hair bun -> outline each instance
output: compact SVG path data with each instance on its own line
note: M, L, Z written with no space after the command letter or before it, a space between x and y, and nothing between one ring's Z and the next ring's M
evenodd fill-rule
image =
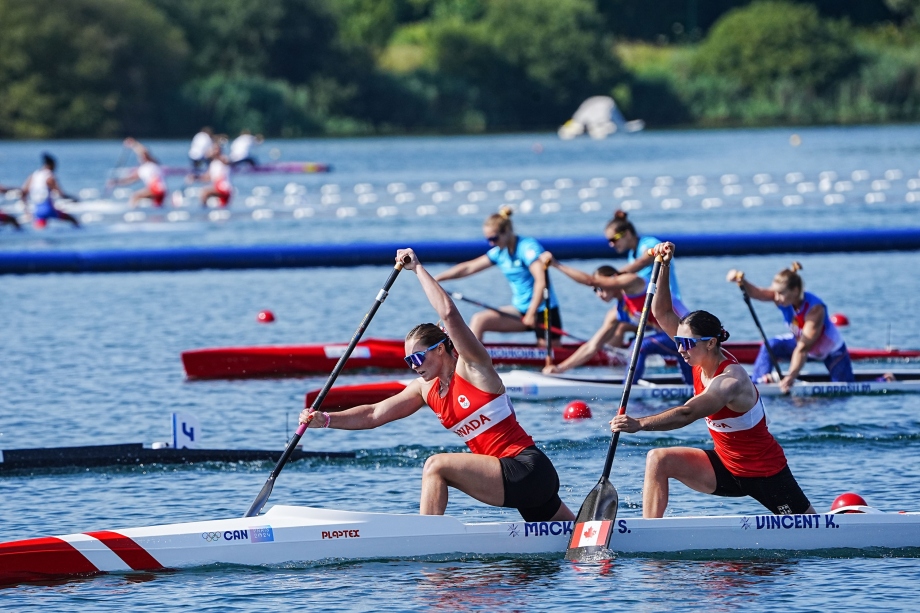
M793 261L791 266L790 268L792 272L798 272L798 271L803 269L803 266L797 261Z
M627 212L623 211L622 209L617 209L613 216L614 221L615 220L626 220L628 216Z
M499 209L498 214L505 219L510 219L514 211L512 207L507 205L504 205Z
M722 327L718 336L718 339L720 343L727 341L730 337L730 333Z

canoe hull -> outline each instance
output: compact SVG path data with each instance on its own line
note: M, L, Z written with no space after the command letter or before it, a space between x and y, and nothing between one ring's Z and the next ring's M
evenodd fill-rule
M434 556L443 559L458 559L470 556L507 556L546 554L562 557L573 531L573 522L498 522L465 524L452 517L348 512L305 507L276 506L263 516L82 533L0 544L0 584L105 573L147 572L225 564L255 566L295 565L340 560L413 558ZM712 557L739 558L766 551L795 552L847 549L903 550L903 556L920 554L906 549L920 547L920 513L869 513L865 514L776 516L768 515L650 519L624 518L614 521L610 545L612 552L645 555L663 555L698 553Z

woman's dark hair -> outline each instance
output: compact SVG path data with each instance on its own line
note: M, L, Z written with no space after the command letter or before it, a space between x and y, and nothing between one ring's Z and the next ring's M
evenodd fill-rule
M55 170L56 164L56 160L53 155L46 152L41 153L41 158L44 166L48 167L51 171Z
M680 319L679 323L687 325L693 333L702 337L711 337L716 338L719 344L728 340L730 334L723 328L719 319L709 312L702 310L698 310L689 313Z
M785 269L781 271L774 277L774 281L781 283L786 289L800 292L803 288L803 281L800 275L797 272L803 268L799 262L793 261L789 269Z
M633 224L628 219L628 214L622 210L617 210L612 218L608 223L605 230L612 230L615 234L628 231L637 236L639 236Z
M452 352L454 348L452 342L444 331L437 325L430 323L423 323L416 326L406 335L405 340L416 339L422 343L425 347L429 347L447 338L447 340L444 344L447 351Z
M618 275L619 273L617 269L611 266L607 265L602 265L596 269L595 274L604 277L613 277Z

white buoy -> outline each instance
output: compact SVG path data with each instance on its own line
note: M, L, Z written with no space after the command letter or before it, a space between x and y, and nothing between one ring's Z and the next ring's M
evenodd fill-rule
M890 189L890 183L886 180L873 180L871 184L871 189L874 191L882 191Z
M303 207L294 210L293 214L294 218L300 219L305 218L313 217L316 213L312 207Z
M704 185L706 182L706 178L701 175L692 175L687 178L687 185L689 186Z
M596 201L586 201L581 203L580 210L585 213L590 213L602 210L601 209L601 204Z
M386 188L387 192L392 195L393 194L397 194L406 191L406 187L405 183L399 182L394 182L388 184Z
M214 221L224 221L229 220L231 216L231 212L222 208L221 210L214 210L209 212L208 216L209 220Z
M336 210L336 217L341 218L345 218L357 216L358 212L357 208L353 207L341 207Z
M733 185L739 183L740 179L738 175L734 174L725 174L721 176L720 181L723 185Z
M718 208L723 205L723 201L719 198L711 198L705 198L701 201L701 205L703 209L709 209Z
M394 216L398 215L399 209L395 206L382 206L377 208L377 217L385 217Z
M290 182L285 185L283 192L288 195L301 195L305 194L307 190L305 186L294 182Z
M406 204L415 201L415 195L411 192L404 192L395 195L394 200L397 204Z
M675 209L680 208L683 204L681 200L676 198L668 198L661 201L661 207L666 210Z
M286 195L283 200L283 204L286 206L297 206L303 203L303 198L299 195Z
M630 211L637 210L642 208L642 203L640 200L633 199L629 200L625 200L620 203L620 208L625 211Z
M755 207L762 206L764 201L762 197L758 196L749 196L742 199L742 205L746 208L751 208Z
M451 200L452 196L450 192L443 191L432 194L432 201L437 204Z
M341 196L337 193L329 193L322 196L320 200L321 204L325 206L332 206L341 203Z
M633 195L632 189L628 187L618 187L613 189L613 197L619 199L626 198Z
M855 182L859 182L867 180L870 178L870 173L865 170L857 170L852 172L851 179Z
M838 176L835 171L824 171L819 173L819 180L824 180L833 181L837 180Z
M706 194L706 186L701 184L697 184L688 186L687 191L687 196L693 197L700 196Z
M514 201L524 199L525 195L524 191L520 190L507 190L504 195L504 199L510 201Z
M578 190L578 198L583 200L597 197L597 189L589 187L587 188L582 188Z
M812 182L801 182L796 186L796 190L801 194L816 192L817 188L816 184Z
M361 193L357 199L358 204L362 205L366 205L376 203L378 199L377 195L373 193Z
M416 211L419 216L427 216L436 215L438 212L438 207L434 205L422 205L417 207Z
M264 198L271 195L272 191L271 187L267 186L257 186L252 189L252 195L258 197Z
M920 191L910 191L905 196L905 201L909 203L913 203L920 202Z
M440 188L440 184L436 182L425 182L421 184L420 188L423 193L430 193L438 191Z
M80 200L98 199L100 195L99 189L94 188L81 188L78 193Z
M835 193L825 195L823 200L826 206L830 206L838 204L843 204L845 201L845 197L841 194Z
M274 211L271 209L257 209L252 212L252 218L257 221L271 219L274 215Z
M778 185L775 183L764 183L760 185L759 190L762 195L766 195L776 193L778 192Z
M470 202L480 202L486 200L488 196L487 192L481 191L470 191L467 197Z
M849 181L837 181L834 185L834 190L837 192L843 192L852 191L854 188L854 184Z
M455 182L453 187L455 192L465 192L471 190L473 186L472 182L463 180L465 181L459 181Z
M326 184L320 187L320 194L327 195L338 194L340 193L340 189L339 185L335 184Z
M541 198L544 200L551 200L560 198L561 194L559 190L555 189L544 189L541 193Z
M527 190L532 190L540 188L540 181L533 179L530 180L525 180L521 182L521 189L526 191Z
M170 211L167 216L167 220L171 222L179 222L186 221L191 217L187 211Z
M885 171L884 176L886 180L892 181L899 180L903 178L903 172L898 169L890 169Z
M866 194L865 198L865 202L868 204L884 203L886 201L886 197L884 193L880 192L871 192Z
M463 204L458 206L457 211L458 215L471 215L479 213L479 206L475 204Z
M657 176L654 181L655 186L669 186L673 185L673 177L669 176Z
M265 199L261 197L253 196L249 196L245 198L244 202L247 207L254 207L261 206L265 204Z
M600 188L608 186L609 182L608 179L601 177L597 177L590 179L588 183L590 187L595 188Z
M801 195L795 194L793 195L787 195L782 198L782 204L787 207L796 206L802 205L804 201Z
M143 222L146 218L146 214L141 211L131 211L124 214L123 218L125 222L131 223L136 222Z
M655 185L650 191L651 196L654 198L659 198L670 195L670 188L666 185Z
M359 183L354 186L353 190L355 194L361 195L362 194L366 194L370 193L374 191L373 185L369 183Z
M907 185L908 189L912 190L916 190L920 189L920 179L916 179L912 178L907 181Z
M633 176L629 176L622 179L621 184L624 187L638 187L641 183L639 177Z
M574 184L572 180L568 178L559 178L554 183L555 188L559 190L573 188Z
M488 181L486 187L488 191L500 191L506 189L507 186L505 181L498 180Z
M528 214L532 212L534 208L534 203L531 199L526 199L521 202L519 206L520 213Z
M767 173L759 173L754 175L753 182L757 185L761 185L765 183L768 183L772 181L772 176Z
M799 172L790 172L785 175L785 180L787 184L793 184L802 182L805 178L803 173Z
M726 196L731 196L740 195L743 191L742 186L737 184L728 184L723 187L723 194Z
M561 208L559 202L545 202L540 205L540 212L544 214L560 212L559 211Z

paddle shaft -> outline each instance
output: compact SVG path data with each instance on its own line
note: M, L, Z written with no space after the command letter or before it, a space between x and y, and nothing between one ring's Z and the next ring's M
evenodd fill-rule
M334 383L377 311L388 295L388 291L395 281L403 267L402 263L397 263L379 292L374 303L365 316L352 338L347 348L338 361L320 392L311 405L314 411L319 409ZM309 424L300 424L272 471L261 491L252 504L244 517L252 517L259 514L270 496L275 480L293 453L307 428ZM403 262L407 263L411 260L406 257Z
M129 149L123 145L121 151L115 166L112 170L109 171L109 176L106 182L105 191L106 196L113 191L113 183L118 177L116 176L119 169L123 166L126 161Z
M777 359L773 352L769 341L762 327L753 305L750 297L744 286L743 281L737 284L742 293L744 300L748 307L757 328L763 341L763 345L780 380L784 378Z
M660 260L656 258L653 268L650 281L647 288L647 292L636 333L627 373L618 412L619 415L625 414L628 401L647 324L653 298L657 290L657 283L662 265ZM607 480L610 475L620 434L618 430L613 435L608 450L602 475L602 480Z
M519 321L521 320L520 316L504 311L498 308L467 297L459 292L452 292L450 296L456 300L463 301L495 312L503 316ZM553 333L571 338L576 341L583 342L587 342L587 340L573 335L562 329L550 326L549 330Z
M550 321L550 284L549 271L548 266L544 268L544 279L543 298L544 306L543 310L544 328L544 340L546 348L545 359L546 366L552 366L554 361Z

